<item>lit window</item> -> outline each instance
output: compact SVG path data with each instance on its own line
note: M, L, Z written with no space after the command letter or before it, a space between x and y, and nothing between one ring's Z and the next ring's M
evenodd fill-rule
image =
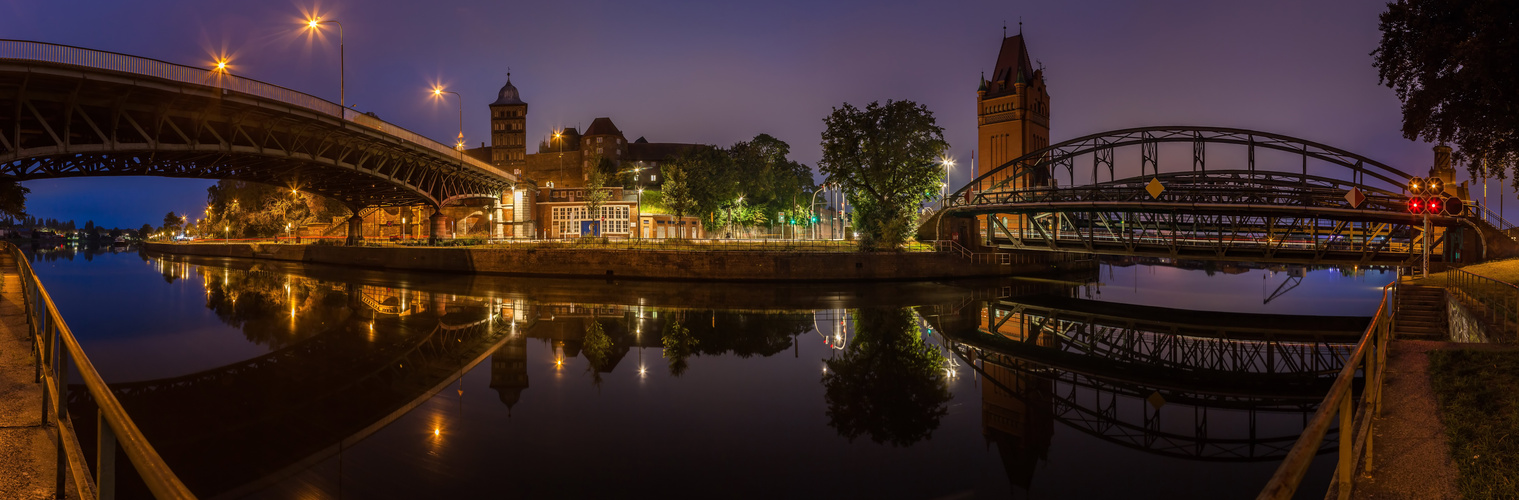
M603 137L597 137L597 142L598 144L602 143L603 139Z
M657 182L657 175L655 175L651 174L650 179L651 182Z

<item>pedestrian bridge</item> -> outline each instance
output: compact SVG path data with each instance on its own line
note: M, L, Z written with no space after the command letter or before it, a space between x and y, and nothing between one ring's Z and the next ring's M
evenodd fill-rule
M38 42L0 39L0 178L20 180L72 177L137 175L250 181L316 193L342 202L354 208L426 204L437 207L454 198L487 195L498 197L517 183L515 175L376 117L301 92L237 76L225 70L191 67L128 55Z
M1240 260L1316 264L1327 263L1399 265L1418 257L1427 241L1437 259L1456 256L1464 250L1477 260L1504 235L1497 231L1512 227L1483 207L1468 206L1474 214L1465 217L1431 216L1428 221L1407 211L1409 173L1372 159L1334 147L1284 135L1240 129L1181 126L1136 128L1095 134L1055 144L993 168L944 200L936 239L956 238L1001 250L1034 250L1095 254L1148 256L1206 260ZM1117 173L1138 171L1140 175L1119 178ZM1460 194L1450 182L1446 193Z

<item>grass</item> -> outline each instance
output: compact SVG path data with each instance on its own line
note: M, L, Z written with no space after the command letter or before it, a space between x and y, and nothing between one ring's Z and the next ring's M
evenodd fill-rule
M1430 356L1430 370L1432 385L1438 400L1458 475L1457 484L1464 499L1519 498L1519 350L1451 349L1431 351Z

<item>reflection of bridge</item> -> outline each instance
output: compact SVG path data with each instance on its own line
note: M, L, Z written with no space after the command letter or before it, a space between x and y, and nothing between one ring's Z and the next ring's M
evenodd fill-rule
M999 299L962 310L921 308L924 318L947 340L955 354L983 378L983 426L988 439L997 443L1012 482L1027 489L1034 463L1045 456L1054 421L1118 445L1172 458L1244 462L1281 460L1289 450L1346 356L1346 342L1355 340L1354 331L1364 328L1364 318L1303 317L1191 311L1107 303L1043 295Z
M980 176L947 200L944 216L961 219L948 230L981 235L975 240L1001 249L1173 257L1204 260L1240 260L1311 263L1329 262L1398 264L1411 258L1425 237L1421 218L1406 212L1403 193L1408 174L1371 159L1329 146L1276 134L1234 129L1195 127L1151 127L1101 133L1062 142L1017 158ZM1178 155L1191 169L1161 172L1161 151L1172 148L1190 150ZM1209 145L1243 148L1245 154L1221 160L1216 153L1209 169ZM1444 227L1485 222L1435 216L1432 224ZM1353 188L1365 195L1365 202L1353 206L1346 196ZM1138 177L1116 178L1118 169L1141 172ZM1123 162L1138 160L1138 169ZM968 217L977 217L973 228Z
M166 379L114 384L112 389L177 474L198 494L247 493L334 455L411 411L515 338L522 340L519 307L492 303L458 306L446 314L377 317L358 309L338 325L307 340L256 358L205 371ZM92 402L82 399L78 390L70 404L74 411L91 411ZM349 306L362 308L362 301L350 297ZM81 436L81 442L94 442L89 436Z
M17 180L86 176L137 175L242 180L309 191L335 199L355 208L420 204L439 206L453 198L488 195L498 198L518 180L511 174L438 143L374 117L299 92L210 69L188 67L125 55L36 42L0 40L0 110L0 168L0 175Z

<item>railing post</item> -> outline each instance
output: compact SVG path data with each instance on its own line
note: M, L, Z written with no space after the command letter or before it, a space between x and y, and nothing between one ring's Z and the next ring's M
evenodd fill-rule
M114 471L116 452L116 436L107 421L103 410L97 409L97 465L96 484L98 495L98 500L114 500L114 485L115 475Z
M67 391L68 353L62 341L53 342L59 351L55 355L58 369L55 375L57 406L55 413L58 429L55 449L56 453L56 497L62 499L66 497L66 485L68 462L63 435L62 426L67 425L65 419L67 415ZM61 333L61 329L54 328Z
M1354 470L1354 463L1353 440L1355 432L1353 428L1353 414L1352 391L1346 390L1339 403L1339 440L1337 476L1338 480L1338 498L1344 500L1349 498L1352 485Z

